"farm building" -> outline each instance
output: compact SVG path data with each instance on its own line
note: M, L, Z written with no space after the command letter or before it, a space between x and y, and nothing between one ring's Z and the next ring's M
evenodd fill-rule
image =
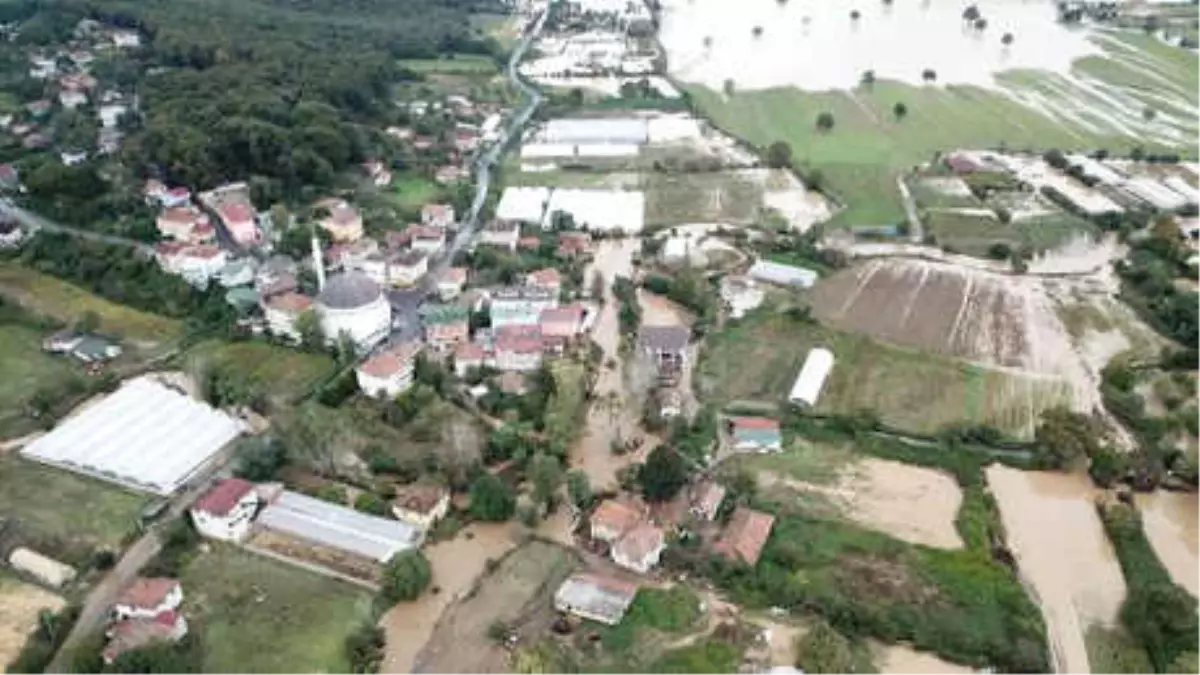
M177 609L183 601L183 592L181 584L176 579L160 577L139 577L132 584L122 591L115 601L112 609L113 615L119 619L140 618L152 618L162 613Z
M385 563L398 553L419 547L423 539L423 531L411 524L364 514L349 508L285 490L262 511L257 521L258 527L380 563Z
M649 135L647 120L638 118L598 118L596 119L557 119L548 121L543 129L535 135L537 142L548 144L579 145L597 144L630 145L637 146L647 143Z
M779 422L772 419L761 417L731 417L728 421L734 449L741 451L760 452L777 452L782 450L782 438Z
M1081 154L1066 155L1070 165L1079 167L1083 175L1105 185L1119 186L1127 179L1124 175L1112 168L1099 161Z
M769 514L744 507L738 507L733 513L715 546L717 552L732 560L744 562L752 566L758 562L774 524L774 516Z
M626 144L570 144L528 143L521 147L521 157L525 159L536 159L578 157L600 158L623 157L634 157L638 155L640 149L638 145Z
M834 358L831 352L823 348L813 348L809 353L789 394L788 401L794 404L803 404L811 407L816 405L818 399L824 384L834 364Z
M813 286L818 279L818 275L815 271L804 268L774 262L766 260L757 260L747 272L747 276L762 282L786 286L796 286L806 288Z
M203 536L226 541L240 541L248 535L260 502L254 485L248 481L236 478L218 480L216 485L194 503L189 511L197 531Z
M551 193L542 224L543 229L550 229L555 212L562 212L570 215L578 227L592 231L636 233L644 229L645 195L640 191L607 190L599 189L569 189L561 188Z
M1188 204L1188 198L1163 185L1159 181L1149 178L1135 178L1125 182L1122 188L1127 192L1140 200L1161 211L1174 211L1182 208Z
M450 492L443 487L435 485L413 485L402 489L397 495L393 504L392 511L397 519L416 525L424 529L428 529L447 514L450 502Z
M1195 205L1200 204L1200 190L1190 184L1182 177L1178 175L1172 175L1163 179L1163 184L1184 197L1189 205Z
M243 422L159 383L151 375L125 381L117 391L66 420L52 431L24 448L21 454L34 460L139 490L165 495L175 492L225 446L244 431Z
M495 212L495 217L501 221L514 221L541 224L547 203L551 200L551 188L542 187L508 187L504 190Z
M12 568L20 572L31 575L43 583L53 588L60 588L75 578L76 570L70 566L26 548L18 547L10 555L8 561Z
M578 573L565 580L555 593L554 606L557 611L574 614L580 617L612 626L619 623L634 600L638 589L636 585L608 577L595 574Z

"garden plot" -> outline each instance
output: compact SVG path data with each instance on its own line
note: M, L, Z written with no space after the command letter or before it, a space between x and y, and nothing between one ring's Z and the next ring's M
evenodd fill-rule
M56 612L65 605L65 601L59 596L29 584L21 582L7 576L0 575L0 663L9 664L17 657L28 638L38 627L39 616L42 611Z
M682 174L651 174L646 177L647 208L646 223L652 226L666 226L691 223L753 224L760 218L763 208L773 209L781 214L793 228L802 231L829 217L831 210L827 201L817 193L808 191L796 177L787 171L768 169L745 169L735 171Z

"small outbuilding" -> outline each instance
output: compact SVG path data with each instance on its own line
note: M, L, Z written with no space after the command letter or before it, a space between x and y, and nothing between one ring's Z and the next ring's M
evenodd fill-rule
M728 423L733 443L734 450L765 453L770 452L777 452L782 450L782 438L779 422L773 419L762 417L740 416L729 418Z
M747 272L747 277L766 283L784 286L792 286L804 288L812 287L817 281L819 276L815 271L805 268L775 262L767 260L757 260Z
M834 362L834 356L829 350L817 347L811 350L808 355L789 394L789 403L811 407L816 405L823 386L832 369Z
M253 483L240 478L231 478L218 481L215 486L194 503L190 510L191 518L198 532L203 536L226 541L241 541L248 535L260 502Z
M596 574L580 573L567 578L555 593L554 604L557 610L611 626L619 624L635 598L638 589L636 585L610 577Z

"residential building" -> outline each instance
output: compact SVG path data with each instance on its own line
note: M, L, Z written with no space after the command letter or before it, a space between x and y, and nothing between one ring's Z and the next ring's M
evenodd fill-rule
M313 309L314 302L312 298L294 291L287 291L263 298L263 308L267 326L272 334L283 336L295 341L301 340L301 336L297 324L298 319L305 313Z
M728 418L728 423L734 450L763 453L778 452L782 450L782 438L779 422L773 419L763 417L743 416L737 416Z
M366 394L378 398L393 398L409 390L413 383L416 358L422 349L420 343L401 343L389 347L373 356L358 366L356 370L356 377L359 388Z
M399 520L405 521L427 530L448 513L450 502L450 491L441 486L428 484L418 484L404 487L399 490L392 506L393 515Z
M439 297L443 300L450 300L456 298L462 291L467 281L468 273L468 269L464 267L451 267L446 269L438 279L438 289Z
M85 91L77 89L61 89L58 95L59 102L64 109L72 110L88 102L88 97Z
M431 348L438 351L443 351L454 347L469 340L469 309L461 305L434 305L422 309L422 323L424 327L425 339Z
M374 238L364 237L350 244L337 244L328 248L325 252L325 257L330 267L334 269L350 270L361 269L365 262L381 253L380 245Z
M613 543L624 534L646 518L648 512L645 504L636 498L605 500L598 505L590 516L590 535L592 539L609 543Z
M421 213L421 223L426 226L443 229L452 228L455 223L455 211L452 205L446 204L427 204L423 206Z
M151 617L127 619L116 622L104 633L108 641L101 653L101 657L106 664L111 664L124 652L149 646L157 642L177 642L187 634L188 628L186 620L178 610L168 610Z
M156 248L156 258L163 270L168 273L180 276L194 286L204 288L212 278L216 276L228 261L227 254L217 246L206 244L188 244L180 242L160 242Z
M535 235L530 235L526 236L522 236L518 239L517 247L519 251L537 252L541 247L542 243L541 238Z
M539 322L542 311L558 306L558 296L542 289L532 288L505 288L493 294L489 303L489 311L492 328L498 328L513 325L536 326Z
M607 576L587 573L577 573L566 579L554 594L554 606L557 611L576 615L586 619L612 626L619 624L635 598L638 590L636 585Z
M372 181L375 186L381 187L389 185L392 179L392 174L381 161L374 160L364 162L363 168L367 175Z
M497 329L494 340L495 366L500 371L533 371L541 366L544 347L540 332L536 326L508 326Z
M680 325L648 325L641 327L640 342L642 350L651 360L660 375L666 375L677 373L683 366L687 358L687 349L691 334L689 329Z
M715 519L721 504L726 494L726 489L714 481L705 479L698 482L691 487L689 493L689 512L695 517L705 521L711 521Z
M152 618L164 612L178 609L183 600L183 592L181 584L175 579L159 577L140 577L120 593L113 606L112 613L117 619L142 618Z
M454 368L457 376L462 377L466 376L471 370L481 368L486 365L487 355L485 348L479 344L473 343L462 343L455 348L454 357Z
M322 204L329 214L317 223L321 228L328 232L334 242L343 243L351 243L363 238L363 220L357 209L342 200L327 200Z
M156 227L163 237L194 244L211 242L215 236L215 229L210 222L209 218L199 209L191 205L170 207L163 210L156 218Z
M243 540L248 534L260 503L254 484L239 478L220 479L212 488L193 504L189 511L195 528L201 535L215 539L234 542Z
M611 557L617 565L642 574L648 573L659 561L662 553L666 547L665 535L661 529L647 522L642 522L621 536L611 548Z
M427 254L418 250L412 250L394 255L390 262L388 277L389 283L393 285L411 285L416 283L428 272L428 262L429 258Z
M547 309L541 312L538 325L542 336L548 345L560 350L576 338L583 330L583 323L585 312L584 307L575 304Z
M772 530L775 519L772 515L745 507L738 507L731 516L714 547L717 552L731 560L743 562L751 566L756 565Z
M581 258L586 256L590 253L591 240L590 235L585 232L563 232L558 234L558 243L556 251L556 256L564 259L572 259Z
M552 293L556 296L560 294L562 287L561 275L556 268L544 268L528 273L525 278L525 285L529 287L542 289Z
M261 234L257 226L254 210L248 203L240 202L229 202L220 205L216 210L223 224L228 231L231 237L239 246L255 246L260 240Z
M505 249L511 252L515 252L520 233L520 226L518 222L514 221L497 220L487 224L480 231L478 235L478 241L480 245L492 246Z
M409 245L412 250L431 255L438 253L445 247L446 241L445 230L432 226L414 226L409 228Z

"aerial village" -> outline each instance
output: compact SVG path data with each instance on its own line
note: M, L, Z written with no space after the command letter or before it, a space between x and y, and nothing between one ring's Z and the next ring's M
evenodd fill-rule
M1 25L42 96L0 117L11 161L0 166L0 374L15 385L0 400L0 659L17 672L218 672L1179 672L1195 665L1197 577L1197 473L1195 306L1200 245L1200 167L1195 150L1166 143L1069 150L1033 143L940 144L875 185L902 216L861 216L854 191L801 158L801 143L759 139L700 104L719 90L727 104L741 94L732 74L700 92L694 70L732 36L678 35L693 13L679 1L521 0L486 15L497 54L402 58L390 108L333 182L284 194L305 153L289 148L285 179L192 180L165 163L130 180L112 167L146 148L152 98L125 84L112 65L165 37L118 16L80 19L61 44L24 45L19 20ZM46 197L47 173L89 168L126 192L119 214L92 228L68 218L85 200ZM1153 15L1164 44L1195 61L1195 48L1171 44L1184 11L1078 7L1103 32ZM809 134L847 134L822 112ZM771 38L771 23L743 27L746 41ZM994 9L980 2L963 34ZM920 115L888 107L896 125ZM38 152L31 172L18 153ZM1145 124L1173 125L1165 111Z

